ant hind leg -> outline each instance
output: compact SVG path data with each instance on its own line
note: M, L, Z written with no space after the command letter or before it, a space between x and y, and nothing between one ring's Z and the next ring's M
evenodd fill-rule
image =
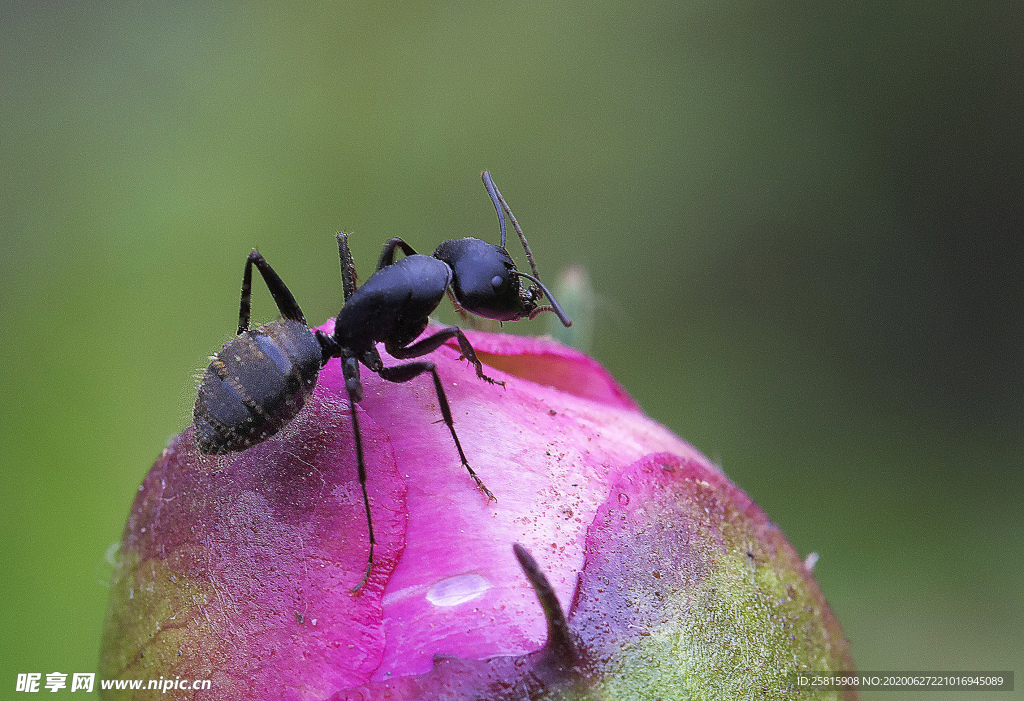
M273 269L254 248L247 258L244 270L241 292L238 332L238 336L248 330L250 321L252 268L254 263L261 274L283 317L290 320L298 321L305 325L304 316L295 299L285 284Z
M366 569L361 581L350 590L356 594L367 582L370 576L374 562L374 550L376 545L367 488L367 473L363 446L356 405L362 395L362 388L359 378L359 368L358 361L353 357L342 358L342 366L349 402L350 414L353 426L354 443L357 460L357 473L362 494L368 527L369 543L369 550Z

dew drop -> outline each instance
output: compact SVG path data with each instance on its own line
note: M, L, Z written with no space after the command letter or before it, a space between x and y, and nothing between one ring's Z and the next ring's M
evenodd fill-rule
M432 586L426 595L426 599L433 605L441 607L451 607L470 601L484 594L493 585L484 577L477 574L463 574L443 580Z

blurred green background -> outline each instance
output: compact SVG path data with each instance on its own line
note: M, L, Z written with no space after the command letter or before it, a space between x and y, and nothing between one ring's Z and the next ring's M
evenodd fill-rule
M1024 242L1024 10L1016 3L599 2L384 3L4 2L0 19L0 427L2 594L0 696L9 696L17 672L89 671L95 667L110 568L103 555L119 535L138 484L170 435L186 427L195 393L191 376L234 331L244 255L256 244L290 286L312 323L336 314L341 294L334 231L349 230L361 275L367 276L385 239L398 234L428 253L444 238L473 235L496 239L496 221L478 173L488 167L524 227L547 281L572 262L586 266L596 291L592 350L650 413L715 459L775 519L801 553L819 552L816 573L865 670L1024 669L1024 484ZM261 286L254 302L258 319L275 315ZM547 328L538 320L505 327L525 334Z

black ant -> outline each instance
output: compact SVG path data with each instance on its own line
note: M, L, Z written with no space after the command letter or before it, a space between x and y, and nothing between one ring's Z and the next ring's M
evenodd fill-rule
M284 282L255 249L249 254L244 269L237 334L212 359L201 380L193 413L195 436L202 454L217 455L243 450L273 436L298 414L316 386L320 370L330 359L339 357L350 405L359 480L367 518L370 546L366 573L353 591L359 591L371 574L375 541L366 486L364 454L355 404L363 398L359 363L390 382L406 382L426 372L431 373L440 409L465 468L489 500L496 499L470 466L456 433L448 401L434 363L420 360L385 368L376 345L382 341L388 354L397 359L419 358L435 350L452 337L456 338L463 357L474 365L478 377L492 384L504 384L487 376L468 339L457 326L448 326L415 343L428 324L428 317L448 291L458 308L489 319L508 322L552 310L567 328L572 323L540 280L525 235L487 171L481 175L499 217L501 247L472 237L443 241L431 256L421 255L400 238L391 238L384 248L375 272L357 289L353 259L344 233L337 234L342 275L344 302L331 335L309 329L302 312ZM263 277L283 318L249 330L252 271L254 265ZM505 212L524 246L533 274L519 272L505 248ZM400 248L405 257L395 262L395 250ZM524 290L520 277L533 283ZM551 306L537 305L546 296Z

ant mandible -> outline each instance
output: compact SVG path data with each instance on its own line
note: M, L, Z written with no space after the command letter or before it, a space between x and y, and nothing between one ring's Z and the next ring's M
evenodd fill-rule
M344 301L332 334L310 330L296 301L280 277L255 249L249 254L244 269L237 334L212 359L201 380L193 413L195 437L202 454L217 455L244 450L273 436L297 415L315 388L321 368L332 358L340 358L352 420L358 475L367 519L370 547L365 575L352 591L357 592L368 581L373 565L375 541L366 484L367 478L361 434L355 404L363 398L360 363L386 381L404 383L424 373L431 373L440 409L465 468L489 500L496 499L469 464L456 433L447 397L434 363L426 360L385 367L375 344L382 342L388 354L397 359L419 358L435 350L451 338L456 338L463 357L474 365L478 377L492 384L504 384L486 376L471 344L458 326L448 326L416 342L428 324L428 317L447 292L459 308L485 318L508 322L552 310L567 328L572 323L540 280L524 233L486 170L481 176L497 212L501 231L500 247L472 237L443 241L430 257L418 253L400 238L391 238L384 247L375 272L357 289L353 259L344 233L337 234L341 264ZM283 318L249 329L253 265L262 276ZM506 250L505 213L523 244L533 275L519 271ZM396 248L406 256L395 262ZM538 306L544 296L551 306ZM519 278L532 282L524 289Z

